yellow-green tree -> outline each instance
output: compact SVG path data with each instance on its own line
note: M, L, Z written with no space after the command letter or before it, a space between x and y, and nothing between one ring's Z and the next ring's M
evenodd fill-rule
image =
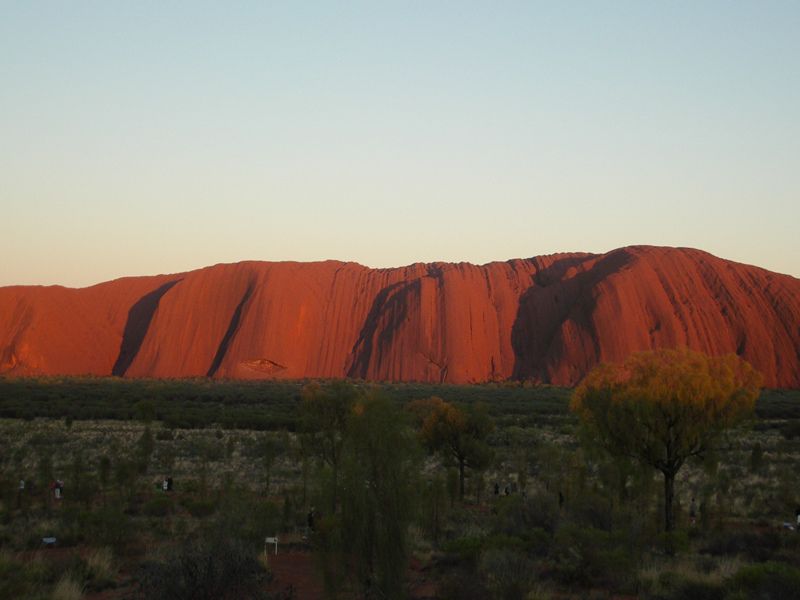
M589 432L613 455L629 457L662 472L664 480L664 522L667 533L674 529L673 501L675 477L688 458L701 456L710 449L723 431L745 420L752 414L762 378L748 363L733 355L712 357L685 349L652 351L633 354L621 364L603 364L591 371L574 393L571 406Z
M462 409L439 398L433 398L411 402L409 409L420 428L420 436L424 444L432 451L439 451L445 459L454 462L458 469L459 479L459 497L463 501L465 488L465 469L484 469L491 461L491 451L486 442L487 435L493 430L494 425L484 406L479 404L468 409Z

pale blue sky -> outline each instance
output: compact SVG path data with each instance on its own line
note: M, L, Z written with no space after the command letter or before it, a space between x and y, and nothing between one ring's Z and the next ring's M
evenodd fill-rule
M124 275L156 274L239 260L352 260L374 267L435 260L482 262L566 251L602 251L638 243L697 247L728 258L800 277L800 2L484 2L244 3L98 2L0 2L0 284L56 283L81 286Z

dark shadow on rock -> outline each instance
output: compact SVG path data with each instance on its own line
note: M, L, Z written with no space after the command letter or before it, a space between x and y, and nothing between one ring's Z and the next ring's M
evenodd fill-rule
M548 267L534 274L531 286L522 294L511 335L511 341L515 359L512 378L522 380L529 379L543 383L550 383L550 367L561 360L564 348L559 333L565 321L571 320L582 329L591 330L590 318L596 302L591 290L603 279L620 270L631 261L632 255L623 249L598 257L589 255L568 257L558 260ZM595 264L565 279L568 269L578 267L595 259Z
M389 342L395 330L405 319L407 308L406 301L399 298L401 295L404 299L406 294L394 293L401 288L419 287L419 279L411 282L398 282L388 286L380 291L376 297L361 330L358 338L351 351L351 357L350 366L347 371L347 377L354 378L366 378L373 353L376 334L383 315L388 315L391 322L380 331L378 343L379 347Z
M155 312L162 296L181 280L179 279L165 284L144 296L133 305L129 311L118 356L112 368L112 376L124 376L128 369L139 352Z
M230 344L239 326L243 309L247 302L251 297L254 290L254 285L250 283L243 296L233 313L229 326L219 345L215 356L207 373L207 377L213 377L218 370L228 350Z

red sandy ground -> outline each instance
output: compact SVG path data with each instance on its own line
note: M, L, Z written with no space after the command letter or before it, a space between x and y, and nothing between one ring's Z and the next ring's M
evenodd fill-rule
M273 574L274 578L267 591L285 593L291 589L294 593L293 598L300 600L321 600L324 596L322 583L315 569L312 553L296 551L280 552L276 555L269 554L269 567Z
M275 577L267 590L272 592L285 593L292 589L297 600L321 600L324 596L323 584L316 570L312 553L305 551L292 550L288 552L280 552L276 555L269 554L269 565ZM409 569L408 577L411 589L411 598L418 600L427 600L435 597L436 587L435 583L428 581L420 574L421 564L417 561L412 560Z

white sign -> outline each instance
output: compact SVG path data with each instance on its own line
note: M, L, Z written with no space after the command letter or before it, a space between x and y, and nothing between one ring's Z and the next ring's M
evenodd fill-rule
M278 541L278 537L269 537L265 538L265 555L267 551L267 545L272 544L274 544L275 547L274 554L277 554Z

